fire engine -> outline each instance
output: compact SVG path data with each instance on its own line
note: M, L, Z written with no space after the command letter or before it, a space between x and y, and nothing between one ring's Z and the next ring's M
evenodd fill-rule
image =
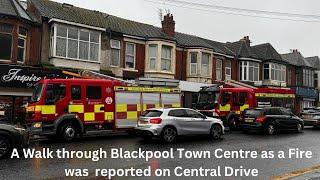
M216 84L208 94L204 89L199 94L198 105L202 98L207 100L214 99L214 105L211 105L209 109L204 105L198 107L202 112L206 112L207 115L218 116L224 121L226 125L233 129L237 128L239 124L239 117L241 116L242 112L249 108L262 107L269 107L273 106L278 107L284 107L290 109L294 112L295 106L295 95L294 91L289 88L267 87L256 87L235 81L230 80L221 85L218 89ZM212 94L213 97L209 98L209 94ZM207 98L201 97L203 96L207 96Z
M58 137L66 141L71 141L78 136L90 133L98 133L102 131L109 131L129 130L135 127L139 115L149 108L170 107L180 107L181 101L180 89L156 88L151 88L134 86L130 86L123 81L112 79L85 79L73 78L71 79L44 79L38 82L34 90L33 95L27 107L27 122L32 134L43 135L50 137Z

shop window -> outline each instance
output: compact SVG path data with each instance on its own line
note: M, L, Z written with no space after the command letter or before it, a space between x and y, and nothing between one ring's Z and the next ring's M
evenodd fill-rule
M126 45L126 52L125 67L129 69L134 69L135 67L135 45L136 44L127 42Z
M197 52L191 52L190 55L190 74L192 75L196 75L197 73L197 66L198 60L197 62L198 54Z
M156 66L157 54L157 49L158 49L157 45L153 44L152 44L150 45L149 46L149 69L152 70L156 70Z
M0 54L0 60L9 60L11 59L12 49L12 36L13 26L8 24L0 24L0 45L1 49Z
M172 47L163 45L162 47L161 54L161 70L164 71L171 71L171 67L172 51Z
M101 87L99 86L87 86L86 89L86 98L91 99L101 99Z
M72 86L71 89L71 94L72 100L81 100L81 86Z
M118 40L111 40L111 61L110 65L115 67L119 67L120 65L120 41Z

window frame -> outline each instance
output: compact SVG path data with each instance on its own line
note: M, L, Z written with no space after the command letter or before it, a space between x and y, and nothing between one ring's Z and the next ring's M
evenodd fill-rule
M131 42L126 42L126 46L125 57L125 68L128 69L135 69L136 67L136 44ZM133 58L133 67L127 67L127 58L128 56ZM133 45L133 54L128 54L128 45Z
M225 79L227 80L231 80L232 78L232 64L231 60L226 60L225 63L226 61L225 66ZM230 74L227 74L228 70L230 71ZM229 64L231 66L226 66Z
M260 62L250 61L240 61L239 64L239 76L240 81L255 82L259 82L260 80ZM253 78L251 81L250 76L250 72L254 73L252 75L252 77ZM257 76L255 73L256 69L257 71ZM250 71L250 68L252 68L252 71ZM257 80L255 79L256 77L257 79Z
M216 80L222 80L222 59L218 58L216 60ZM217 66L218 63L217 62L219 61L220 65L218 68L218 64ZM218 72L221 72L219 74L220 78L218 78Z
M210 53L202 52L201 53L201 75L207 77L211 76L210 75L210 63L211 55ZM204 58L203 60L204 55L208 55L208 64L204 64L203 62ZM207 72L204 73L203 70L205 65L206 68L207 66Z
M191 76L192 75L197 75L198 73L198 54L200 53L196 52L190 52L190 72L189 70ZM193 56L191 55L196 55L196 62L194 63L192 62L192 58ZM192 66L195 66L195 71L193 74L192 70Z
M18 54L17 56L17 62L20 63L24 63L26 59L26 53L28 33L28 29L24 27L20 26L19 25L18 32L18 41L17 45L18 49L18 53L19 53L19 48L23 49L23 58L21 62L18 58ZM20 34L20 27L22 30L22 28L26 30L26 35ZM24 41L24 46L22 47L23 46L19 46L19 41L20 39Z
M116 39L111 39L110 42L110 48L111 52L110 57L110 66L113 67L120 67L121 65L121 41ZM112 61L113 55L112 57L113 53L112 52L113 50L117 50L118 52L118 54L119 60L117 65L113 64L112 65ZM119 47L113 46L113 42L117 42L119 43Z
M101 61L101 32L96 30L88 29L74 26L66 24L59 24L55 23L53 26L53 35L52 39L53 43L49 43L53 45L51 52L52 52L52 56L58 58L68 59L86 62L100 63ZM80 40L80 31L89 32L88 57L88 59L80 59L80 55L79 50L80 46L80 42L85 42L84 40ZM77 58L74 58L68 57L69 40L76 40L77 42ZM57 38L64 39L66 40L66 49L65 47L66 52L65 56L63 56L57 55ZM91 57L91 44L99 45L98 46L98 53L97 60L92 60ZM76 29L78 33L78 39L71 38L67 37L69 36L69 29ZM67 33L65 37L57 35L58 27L64 27L67 29ZM98 34L99 42L95 42L91 41L91 34L94 33Z
M168 72L172 72L172 68L173 54L173 47L171 46L165 45L161 45L161 57L160 66L161 64L160 70L163 71ZM164 48L166 48L170 49L170 58L169 58L163 56L163 52ZM167 69L163 69L162 63L163 61L167 61L166 63L170 62L169 70Z
M14 27L15 29L14 25L6 23L0 23L0 25L6 25L11 26L11 30L10 34L9 32L0 32L0 34L10 35L11 37L11 42L10 55L9 59L0 59L0 61L4 61L6 62L11 61L12 58L13 46L14 48L13 43L14 45L13 40L14 38L13 37Z

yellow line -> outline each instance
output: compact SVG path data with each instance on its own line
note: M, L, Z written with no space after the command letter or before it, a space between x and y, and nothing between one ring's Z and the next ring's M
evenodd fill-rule
M320 165L318 165L311 167L307 168L303 168L292 172L277 176L274 176L269 179L273 180L285 180L296 177L309 173L316 172L314 171L320 170Z

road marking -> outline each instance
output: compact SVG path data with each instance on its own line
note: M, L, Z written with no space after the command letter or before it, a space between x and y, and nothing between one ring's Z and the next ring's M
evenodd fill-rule
M320 165L318 165L311 167L307 168L303 168L292 172L277 176L274 176L269 179L273 180L285 180L296 177L306 174L314 172L318 170L320 170Z

